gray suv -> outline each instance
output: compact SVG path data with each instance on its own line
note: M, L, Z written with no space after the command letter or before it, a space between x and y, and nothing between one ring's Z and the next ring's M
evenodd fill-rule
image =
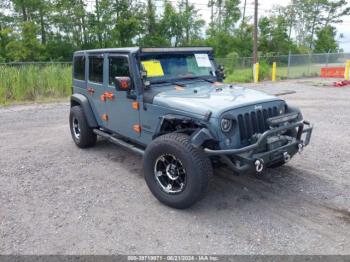
M303 120L300 110L288 105L280 98L246 88L222 83L225 77L223 67L217 65L213 57L213 48L199 47L195 48L126 48L79 51L74 54L73 79L73 93L71 97L71 108L69 120L72 137L76 145L81 148L94 147L98 135L122 147L143 155L144 177L149 188L156 198L166 205L177 208L186 208L192 205L203 196L207 188L209 179L213 172L213 167L222 166L231 169L234 174L254 173L261 174L268 168L278 167L286 163L298 152L308 145L312 130L311 124Z

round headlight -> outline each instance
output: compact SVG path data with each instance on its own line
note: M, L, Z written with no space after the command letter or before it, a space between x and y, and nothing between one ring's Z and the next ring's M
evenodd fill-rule
M279 114L281 115L285 113L285 106L281 107L279 110Z
M232 119L223 118L221 121L221 127L222 131L226 133L230 131L231 131L233 123Z

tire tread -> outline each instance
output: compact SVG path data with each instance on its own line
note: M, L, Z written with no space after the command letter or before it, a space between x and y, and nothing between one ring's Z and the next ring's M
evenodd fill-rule
M81 132L79 140L75 139L71 126L72 137L76 145L81 148L88 148L94 146L97 140L97 136L89 126L85 116L85 114L82 107L80 106L74 106L71 108L70 115L70 127L72 124L72 117L74 116L78 119L80 127Z
M183 203L171 204L165 203L173 207L183 209L181 208L186 208L192 205L196 202L203 198L207 190L209 179L212 175L213 171L212 165L209 158L205 155L203 151L192 146L189 140L189 136L185 134L179 133L170 133L159 137L152 142L146 149L145 155L147 160L147 154L153 150L156 147L160 145L171 145L175 147L181 151L185 150L191 158L195 167L198 168L198 172L201 173L201 179L197 179L199 183L200 181L200 185L197 192L194 192L194 198L190 199Z

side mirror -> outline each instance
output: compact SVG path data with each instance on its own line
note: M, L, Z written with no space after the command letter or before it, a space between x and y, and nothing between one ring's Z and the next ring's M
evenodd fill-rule
M147 78L147 71L145 70L141 70L140 74L141 76L141 78L142 80Z
M114 80L116 90L121 91L127 91L131 90L131 78L129 77L115 77L115 82Z
M222 80L226 79L226 75L224 71L225 70L224 67L225 66L219 65L215 73L216 73L217 77L219 81L224 81Z

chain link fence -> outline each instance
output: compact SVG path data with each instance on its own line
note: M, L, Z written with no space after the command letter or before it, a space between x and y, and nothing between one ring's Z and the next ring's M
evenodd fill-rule
M322 67L345 67L347 60L350 60L350 53L321 53L319 54L294 54L275 56L259 56L260 68L260 80L271 80L272 65L275 61L277 65L277 73L276 77L281 80L286 79L313 77L320 76ZM13 76L23 76L24 80L28 80L30 78L34 78L33 73L51 72L50 78L53 82L55 79L55 74L60 76L59 72L65 71L64 73L70 80L69 70L71 70L71 62L13 62L11 63L0 63L0 92L4 87L4 83L9 81L8 75L5 76L5 71L11 72ZM225 58L216 58L218 64L224 65L227 72L229 82L249 82L253 80L253 57L240 57L237 55L229 56Z
M277 67L277 79L288 79L320 76L321 72L321 68L340 67L345 67L347 59L350 60L350 53L322 53L318 54L294 54L275 56L259 56L260 69L263 71L263 79L271 79L272 64L276 61ZM239 74L246 74L252 77L253 59L252 57L235 57L231 58L217 58L217 63L224 65L228 73L232 75Z

